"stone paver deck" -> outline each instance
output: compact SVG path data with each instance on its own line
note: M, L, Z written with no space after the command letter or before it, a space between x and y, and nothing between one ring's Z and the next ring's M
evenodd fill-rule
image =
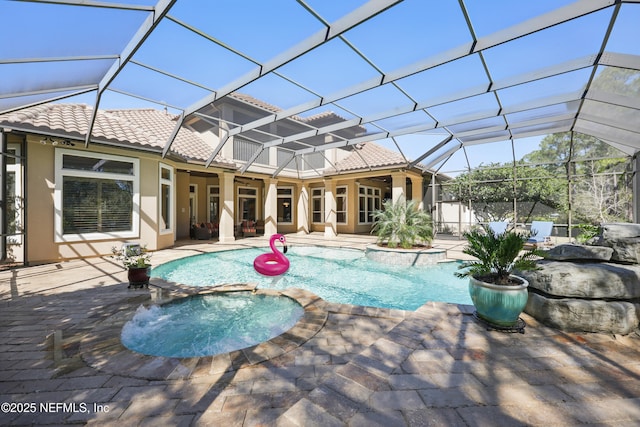
M151 304L189 291L156 281L162 288L127 290L125 272L111 260L95 258L5 271L0 273L0 425L60 425L73 424L104 425L319 426L420 426L617 425L640 425L640 336L636 333L626 336L561 332L543 326L524 314L528 325L524 335L489 331L473 319L471 307L429 302L415 312L369 308L329 303L304 292L290 291L308 307L304 321L287 334L254 348L211 357L178 359L138 355L121 347L118 330L140 304ZM252 238L226 245L206 241L156 252L154 263L202 252L248 245L265 246L266 239ZM343 236L332 242L314 234L304 237L288 237L294 243L362 247L372 240L366 236ZM446 247L455 258L462 245L458 240L438 240L435 246Z

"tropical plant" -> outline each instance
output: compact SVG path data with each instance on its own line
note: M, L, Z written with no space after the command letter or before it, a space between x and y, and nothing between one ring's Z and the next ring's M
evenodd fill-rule
M380 246L386 243L387 247L392 248L400 247L406 249L422 245L430 246L433 239L433 235L432 218L428 213L420 209L416 200L407 201L401 197L395 204L390 200L383 202L383 209L375 211L373 215L374 222L371 233L377 235L377 242Z
M499 285L520 284L514 282L510 276L514 270L523 271L538 269L535 260L545 256L543 252L535 247L527 250L521 254L530 235L529 233L518 233L512 230L501 233L496 233L487 226L476 228L463 234L469 243L462 252L468 255L473 256L474 260L464 261L459 267L460 271L454 274L461 278L471 276L482 281Z
M148 267L151 265L150 261L152 253L148 251L146 245L142 247L138 246L125 246L122 248L112 247L112 258L122 263L122 264L126 269L135 268L141 268Z

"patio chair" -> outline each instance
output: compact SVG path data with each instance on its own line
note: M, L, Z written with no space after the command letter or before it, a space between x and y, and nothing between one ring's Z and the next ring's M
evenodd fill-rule
M489 222L488 226L494 233L494 234L498 235L503 234L506 230L508 226L508 221L495 221L493 222Z
M534 246L548 244L551 242L551 235L554 223L549 221L532 221L531 226L531 236L526 243Z
M243 238L244 237L251 237L256 236L256 231L255 222L251 221L244 220L241 224L241 229Z

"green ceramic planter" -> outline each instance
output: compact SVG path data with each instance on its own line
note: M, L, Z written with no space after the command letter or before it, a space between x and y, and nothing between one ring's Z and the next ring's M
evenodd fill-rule
M524 282L518 286L500 286L478 280L470 276L469 285L469 289L470 295L478 316L488 322L503 327L513 326L517 323L519 316L525 308L528 297L528 283L524 278L516 277Z

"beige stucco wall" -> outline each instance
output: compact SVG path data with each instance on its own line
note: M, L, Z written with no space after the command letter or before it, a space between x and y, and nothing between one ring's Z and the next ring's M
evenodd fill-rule
M172 246L176 240L189 238L189 185L197 184L197 212L196 219L199 223L208 221L208 186L219 185L219 176L224 170L174 162L168 159L162 159L158 154L107 147L91 144L87 150L81 142L77 142L74 148L78 150L116 155L140 159L140 228L139 237L125 240L146 245L148 249L155 250ZM41 144L39 136L29 135L27 139L27 189L28 199L26 216L28 252L27 258L30 263L40 263L110 254L112 247L121 245L124 239L111 239L81 242L56 242L54 233L55 147ZM380 188L382 197L390 191L390 183L369 179L375 174L363 172L344 176L332 177L338 187L347 185L348 223L337 225L337 233L370 233L371 224L358 224L358 184ZM175 195L173 233L159 233L158 221L160 214L158 204L159 182L159 163L173 167L175 175L174 184ZM257 190L256 219L264 218L265 176L256 173L237 176L233 187L234 221L237 225L239 214L238 187L251 187ZM282 187L288 186L294 188L293 201L293 224L278 224L278 233L294 233L299 231L297 204L303 181L294 177L277 180L277 186ZM311 231L324 232L324 223L311 223L311 189L325 186L323 178L304 181L309 190L308 220ZM389 172L379 171L375 175L388 177ZM220 187L220 204L224 198Z
M26 157L27 179L26 193L28 198L26 203L27 255L27 260L37 262L59 260L61 256L55 243L54 228L54 206L53 197L55 185L54 178L54 148L49 145L42 145L35 138L27 137L27 159ZM84 247L82 252L89 252Z
M27 237L27 258L30 263L40 263L79 258L100 256L110 253L113 246L120 246L123 241L137 242L152 250L168 247L174 244L174 233L159 234L157 225L159 214L157 195L159 188L159 167L160 157L149 154L92 145L87 150L77 142L75 149L86 152L98 152L140 159L140 229L138 238L124 239L110 239L82 242L55 242L54 224L55 212L54 200L55 180L55 147L41 144L38 137L30 135L27 139L27 194L28 198L26 213ZM174 166L170 161L162 161L165 165Z
M189 238L189 226L190 222L189 215L189 183L190 179L189 174L185 171L177 171L175 183L176 189L176 240Z

